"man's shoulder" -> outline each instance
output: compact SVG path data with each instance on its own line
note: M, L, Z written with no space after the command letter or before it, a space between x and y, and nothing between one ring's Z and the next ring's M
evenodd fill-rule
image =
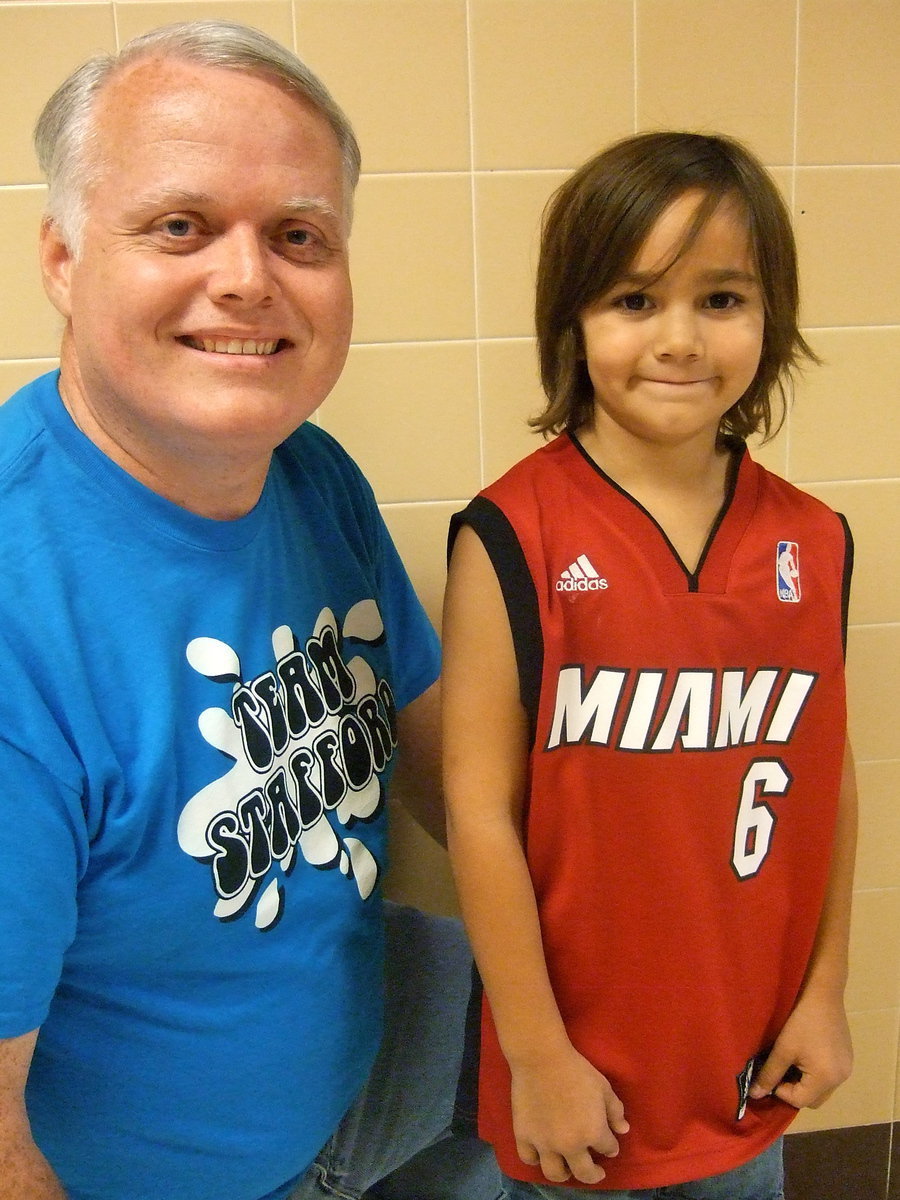
M324 470L330 468L358 473L359 469L343 446L329 433L320 426L309 420L304 423L289 436L279 449L287 452L312 467L321 464Z
M316 424L306 421L277 449L276 454L290 476L302 479L306 485L314 487L319 493L330 497L333 502L346 501L354 508L375 506L375 500L371 487L354 459L333 436Z
M17 468L39 440L44 431L44 425L39 414L39 405L50 390L55 390L55 372L26 384L0 405L0 481L15 473Z

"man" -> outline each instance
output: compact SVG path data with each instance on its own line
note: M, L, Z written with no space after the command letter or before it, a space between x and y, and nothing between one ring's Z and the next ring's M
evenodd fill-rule
M49 101L35 134L50 190L40 249L46 292L64 319L60 372L32 383L0 409L0 528L5 584L0 600L2 830L0 863L0 1200L304 1200L323 1195L354 1197L448 1131L461 1044L466 957L453 927L394 912L388 1035L368 1084L381 1033L382 916L377 883L385 852L385 789L395 756L435 828L438 648L360 474L330 437L306 422L340 376L351 333L348 226L360 159L351 128L319 82L288 53L253 30L212 22L163 29L81 69ZM460 1160L459 1147L408 1167L420 1196L494 1200L500 1189L484 1159ZM427 974L445 954L444 977Z

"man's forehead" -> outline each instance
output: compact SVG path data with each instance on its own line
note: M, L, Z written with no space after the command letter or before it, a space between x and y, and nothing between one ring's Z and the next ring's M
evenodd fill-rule
M276 121L279 113L289 118L301 120L331 137L337 146L337 138L327 119L313 104L268 73L198 63L172 56L153 55L138 59L115 72L99 95L95 114L98 132L103 139L116 130L153 124L159 131L166 130L175 138L180 130L195 125L199 113L229 113L237 106L253 102L267 107L270 121Z
M295 174L294 189L281 201L286 207L296 199L298 208L343 209L345 183L340 145L329 120L310 102L264 76L222 67L211 67L171 58L152 58L131 64L110 81L97 103L95 151L100 178L126 170L132 185L142 179L141 191L180 189L203 192L204 174L223 162L242 163L252 175L255 161L258 167L283 169L286 183Z
M148 56L127 64L113 73L99 95L96 111L98 124L107 124L112 119L139 120L146 115L148 102L156 113L171 106L173 98L189 95L193 89L202 94L205 79L207 88L210 83L209 68L170 57Z

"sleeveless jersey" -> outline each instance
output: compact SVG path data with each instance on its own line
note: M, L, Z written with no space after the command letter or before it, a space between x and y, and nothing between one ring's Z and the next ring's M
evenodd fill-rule
M575 440L564 434L518 464L456 517L478 532L498 573L513 633L522 697L532 728L525 824L526 853L540 912L546 959L557 1000L573 1044L612 1081L631 1126L597 1191L657 1187L724 1172L756 1156L787 1127L795 1111L779 1100L747 1101L754 1062L770 1048L797 999L816 931L827 880L845 739L844 643L852 544L843 518L753 462L742 446L736 447L729 493L696 572L688 572L651 515L600 471ZM512 1133L509 1072L485 1001L479 1034L478 1126L509 1176L540 1183L543 1175L520 1161Z

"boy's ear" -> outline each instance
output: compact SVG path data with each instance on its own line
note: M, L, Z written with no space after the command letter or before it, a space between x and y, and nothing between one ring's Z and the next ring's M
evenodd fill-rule
M44 217L40 231L39 253L44 289L50 301L63 317L68 319L71 313L70 293L71 289L71 274L74 257L53 219L49 217Z

